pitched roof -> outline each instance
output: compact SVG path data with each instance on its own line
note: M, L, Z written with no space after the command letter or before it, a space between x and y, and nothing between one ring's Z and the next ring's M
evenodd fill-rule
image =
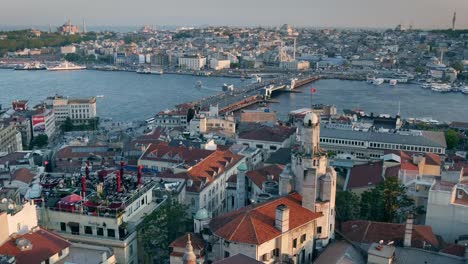
M448 244L445 248L440 251L447 254L458 256L461 257L464 257L465 250L465 246L460 245L456 244Z
M401 224L369 221L361 220L356 220L342 223L342 231L346 238L359 243L367 243L365 244L377 243L381 240L388 241L394 241L396 245L402 245L404 240L405 228L405 224ZM430 226L422 225L413 225L412 240L412 247L423 248L423 246L429 244L437 248L439 247L439 243Z
M249 257L242 254L236 254L236 255L214 262L214 264L240 264L238 263L247 264L261 264L264 262L261 262Z
M71 245L68 241L61 237L43 229L39 229L36 231L32 232L16 237L16 239L13 238L9 240L0 246L0 254L5 255L15 256L16 260L18 264L39 264L43 261L47 260L54 255L60 252ZM17 246L15 240L20 238L24 238L31 242L32 246L31 250L27 250L21 251Z
M185 233L184 235L177 238L169 245L169 247L176 248L185 248L188 240L188 234L190 234L190 237L191 243L194 249L202 251L204 249L205 245L205 241L197 234L191 232L189 233Z
M285 165L291 162L291 148L281 148L279 149L270 155L270 157L264 162L267 164L278 164Z
M263 184L267 179L268 181L268 176L272 176L274 181L278 182L279 180L279 176L282 172L284 168L284 166L280 165L271 165L259 169L247 172L246 175L251 181L261 189Z
M15 170L12 176L12 180L15 180L23 182L29 184L31 183L36 175L32 173L29 169L25 168L22 168Z
M254 124L253 126L244 131L240 132L237 136L241 139L253 140L273 142L283 142L286 140L296 132L296 128L277 125L271 126L263 125L259 126Z
M290 216L289 229L291 230L313 221L323 215L320 213L315 213L301 206L302 196L296 193L287 196L278 198L264 203L247 206L212 219L209 225L212 231L217 235L229 241L256 245L260 245L281 235L281 232L275 226L276 209L278 205L284 204L290 209Z
M166 144L151 144L142 156L141 159L145 160L164 161L162 162L178 163L183 162L188 165L194 165L211 155L215 151L193 148L188 148L182 145L180 146L170 146Z
M373 162L365 164L357 165L352 168L350 173L348 182L347 189L360 188L371 186L374 186L378 184L383 181L382 173L383 169L383 160L378 162Z

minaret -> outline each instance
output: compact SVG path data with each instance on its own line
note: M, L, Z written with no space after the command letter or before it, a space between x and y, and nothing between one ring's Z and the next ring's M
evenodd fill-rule
M196 256L194 252L193 253L193 249L190 238L190 232L188 235L188 238L185 250L182 260L183 260L183 264L196 264Z
M452 30L455 30L456 22L456 12L454 12L452 20Z
M83 19L83 29L82 33L85 34L87 33L85 19Z

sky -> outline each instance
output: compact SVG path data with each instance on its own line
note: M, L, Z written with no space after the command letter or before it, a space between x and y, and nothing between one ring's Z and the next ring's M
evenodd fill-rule
M468 28L468 0L288 0L170 0L166 1L156 0L0 0L0 26L23 25L29 25L42 26L51 24L57 26L70 19L80 26L84 18L88 26L110 25L115 26L156 25L198 26L205 25L252 26L275 26L288 23L295 26L328 27L347 27L392 28L399 24L411 25L415 28L450 28L453 12L457 11L457 28Z

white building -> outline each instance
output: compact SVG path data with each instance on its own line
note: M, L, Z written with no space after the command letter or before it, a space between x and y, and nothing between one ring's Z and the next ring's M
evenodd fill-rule
M198 55L194 55L192 56L184 56L180 57L178 61L179 63L179 67L184 69L191 70L199 70L206 66L206 57Z
M6 122L1 122L0 120L0 152L10 153L23 150L22 149L22 139L21 134L20 132L16 130L15 126Z
M463 170L459 171L455 171L451 174L442 174L442 180L434 182L429 191L428 203L426 213L426 225L432 226L434 232L442 237L446 243L455 243L462 236L468 235L468 177L463 175Z
M37 114L32 116L32 123L33 137L35 137L39 135L44 134L48 136L48 138L52 138L55 134L56 130L56 119L55 112L52 110L48 109L43 112L44 113Z
M214 58L210 60L210 68L214 69L215 70L229 69L231 61L227 59L228 60L223 60Z
M281 61L279 66L281 69L290 70L294 70L292 71L299 70L306 70L310 68L310 64L308 61L304 61L292 60L290 61Z
M69 45L71 46L64 46L60 48L60 52L63 54L77 53L76 52L76 48L77 47L73 46Z
M60 96L54 96L56 97L47 98L47 104L52 106L55 113L57 123L64 122L68 117L75 123L79 124L83 124L87 123L91 119L97 118L96 103L96 97L88 98L77 98L73 99Z

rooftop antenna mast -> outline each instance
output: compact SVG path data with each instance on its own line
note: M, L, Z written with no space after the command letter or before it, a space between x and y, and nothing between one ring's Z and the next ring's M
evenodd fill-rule
M293 55L293 59L295 62L296 58L296 42L297 38L295 37L294 38L294 42Z
M452 30L455 30L456 22L456 12L454 12L452 20Z

